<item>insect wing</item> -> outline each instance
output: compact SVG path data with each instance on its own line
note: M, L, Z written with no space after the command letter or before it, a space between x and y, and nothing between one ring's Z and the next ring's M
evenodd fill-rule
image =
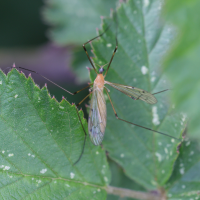
M103 89L98 89L94 84L93 91L93 95L91 101L90 110L89 114L88 127L90 138L93 144L96 145L100 145L102 142L104 136L106 124L106 106L105 99L103 93Z
M105 80L105 84L107 84L113 87L123 93L135 100L139 99L149 104L153 104L157 103L157 99L150 93L142 89L134 87L124 85L113 83L106 81Z

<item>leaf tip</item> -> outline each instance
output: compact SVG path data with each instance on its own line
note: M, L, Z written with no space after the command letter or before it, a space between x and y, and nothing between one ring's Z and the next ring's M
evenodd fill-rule
M86 68L90 73L91 68L90 68L86 66Z

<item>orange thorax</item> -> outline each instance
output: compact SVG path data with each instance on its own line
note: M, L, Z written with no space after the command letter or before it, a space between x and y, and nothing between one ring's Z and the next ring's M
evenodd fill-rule
M96 84L99 89L102 89L104 86L104 78L103 74L98 74L94 82L94 84Z

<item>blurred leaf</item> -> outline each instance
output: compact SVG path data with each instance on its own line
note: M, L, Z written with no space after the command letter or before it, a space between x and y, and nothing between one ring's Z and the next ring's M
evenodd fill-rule
M73 57L72 63L71 63L73 67L72 68L73 72L75 73L78 78L77 77L77 82L81 83L88 82L89 82L89 73L87 69L86 71L86 67L92 68L91 67L91 65L87 57L85 52L82 47L76 47L73 51L72 53ZM91 48L88 44L87 49L88 53L90 53L91 49Z
M181 198L182 200L195 199L200 199L200 172L199 174L200 168L200 149L197 143L195 142L189 141L189 139L187 139L183 144L180 150L180 155L175 165L173 173L168 183L169 192L168 196L170 200L177 199Z
M200 126L199 122L200 114L199 104L200 94L199 92L200 88L200 78L199 80L200 69L199 65L200 61L200 35L198 31L196 31L200 29L200 20L199 15L200 1L196 0L186 1L188 0L178 1L170 0L166 1L165 12L165 17L172 23L177 27L178 34L173 43L174 43L169 54L166 58L164 68L168 76L171 81L173 89L171 93L172 98L178 108L188 114L189 120L188 132L192 137L200 139L200 133L199 135Z
M95 31L98 25L101 21L99 16L107 16L109 13L111 8L115 10L117 0L94 0L96 1L87 0L83 1L79 0L64 0L66 1L60 0L48 0L45 7L43 12L45 21L52 26L49 34L52 40L58 44L63 46L71 43L80 45L87 41L95 36Z
M84 133L80 123L74 106L71 106L65 99L60 103L50 97L45 86L40 90L34 83L30 76L27 80L23 74L19 74L14 68L6 77L0 70L0 105L1 109L0 130L0 140L1 152L0 157L1 197L4 199L23 199L28 197L31 199L48 199L53 196L57 199L69 198L67 199L106 199L106 191L101 188L109 183L110 179L110 175L104 151L99 147L95 147L87 138L86 147L82 159L74 167L73 164L78 158L82 150L83 145ZM87 131L86 121L83 117L83 111L78 112ZM100 170L104 170L103 175Z
M130 1L126 4L122 4L117 13L118 23L118 49L107 75L106 80L111 82L138 87L153 93L169 88L165 75L160 71L162 59L169 47L169 42L172 36L169 31L169 26L162 24L160 19L161 5L159 0L145 1L135 1ZM110 104L108 100L107 109L107 124L105 136L103 143L105 149L109 152L109 156L123 168L126 175L149 190L162 187L168 181L173 169L174 162L177 157L176 148L179 142L170 138L123 122L116 119ZM108 86L110 90L111 99L119 117L134 123L180 138L185 126L185 118L170 105L168 99L169 92L157 94L158 103L152 106L140 101L136 101ZM113 25L99 40L92 43L95 55L94 62L103 65L109 62L113 51L115 47L115 28ZM109 23L104 19L103 30L105 30ZM91 77L94 78L94 73L92 70Z
M111 173L112 180L110 184L112 186L123 188L135 190L140 191L145 191L144 188L139 185L130 179L124 174L123 169L114 162L110 160L109 159L109 164L110 168L112 175ZM136 200L136 199L125 197L119 197L109 194L108 193L107 200Z

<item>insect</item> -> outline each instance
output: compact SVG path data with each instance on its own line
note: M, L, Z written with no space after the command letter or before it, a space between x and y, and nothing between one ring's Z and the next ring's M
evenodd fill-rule
M103 140L106 127L106 119L107 115L106 108L106 103L104 95L104 89L106 93L110 102L116 118L127 123L146 129L150 131L158 133L175 139L180 141L179 139L167 134L136 124L132 122L127 121L123 119L119 118L113 104L109 94L108 90L105 85L108 85L118 90L134 100L141 100L149 104L154 104L158 102L154 95L158 93L166 91L165 90L152 94L142 89L131 86L124 85L107 81L105 79L110 67L118 47L117 33L116 36L116 45L110 60L107 64L99 66L100 67L98 71L95 67L90 57L86 48L86 44L91 42L97 38L102 36L108 29L108 27L104 32L83 44L83 48L85 52L92 67L96 74L96 78L93 83L91 83L86 87L80 90L73 93L60 86L37 72L25 68L19 67L18 68L30 71L31 72L36 73L65 91L70 94L73 95L77 94L87 88L92 87L89 94L81 101L76 105L77 114L85 135L82 151L78 159L74 164L78 163L82 156L83 155L85 146L87 133L86 132L81 121L81 119L78 112L78 108L83 101L91 95L92 95L90 106L89 116L88 121L88 129L89 135L91 142L95 145L100 145ZM103 69L107 65L106 71Z

